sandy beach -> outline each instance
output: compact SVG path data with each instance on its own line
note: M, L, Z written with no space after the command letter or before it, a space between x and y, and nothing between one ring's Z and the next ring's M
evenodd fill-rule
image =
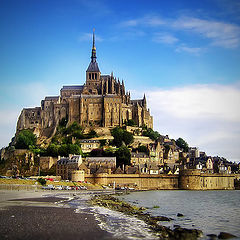
M67 198L54 197L54 196L46 192L40 191L36 192L32 191L8 191L2 190L0 193L0 239L69 239L114 239L110 233L100 229L98 223L93 214L81 213L76 213L74 208L70 208L69 205L57 204L57 202L67 200Z

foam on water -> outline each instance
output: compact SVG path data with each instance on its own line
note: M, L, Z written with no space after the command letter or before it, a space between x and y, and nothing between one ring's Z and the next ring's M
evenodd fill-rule
M151 232L147 224L141 220L140 220L135 217L126 215L126 214L111 210L103 207L96 206L92 206L87 202L91 197L88 194L84 195L79 195L73 200L68 204L73 207L76 208L75 213L92 213L95 217L99 224L100 228L112 234L114 238L119 239L150 239L148 240L158 239L156 235Z

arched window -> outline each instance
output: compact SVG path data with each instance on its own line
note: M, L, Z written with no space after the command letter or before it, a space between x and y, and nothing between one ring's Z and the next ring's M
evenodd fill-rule
M97 79L97 73L95 73L95 79Z
M89 73L89 79L91 79L91 73Z

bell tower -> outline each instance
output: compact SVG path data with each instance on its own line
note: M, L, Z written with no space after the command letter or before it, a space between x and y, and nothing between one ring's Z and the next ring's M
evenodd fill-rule
M93 43L92 48L91 61L87 69L86 74L86 87L90 90L96 89L99 87L100 83L100 79L101 73L99 69L98 64L96 60L97 59L96 55L95 38L95 30L93 30Z

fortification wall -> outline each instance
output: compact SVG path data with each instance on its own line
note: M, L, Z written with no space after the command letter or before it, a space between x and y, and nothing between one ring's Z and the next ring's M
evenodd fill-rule
M203 173L202 174L200 170L181 170L179 174L179 187L180 189L193 190L219 190L230 189L234 189L234 183L235 175L233 174L211 174Z
M115 185L124 186L130 186L140 190L151 190L158 189L169 190L178 189L178 176L176 175L166 175L160 174L162 175L136 174L109 174L105 173L105 174L92 175L92 174L85 175L85 180L91 183L96 184L101 184L106 185L110 184L113 185L115 181Z

